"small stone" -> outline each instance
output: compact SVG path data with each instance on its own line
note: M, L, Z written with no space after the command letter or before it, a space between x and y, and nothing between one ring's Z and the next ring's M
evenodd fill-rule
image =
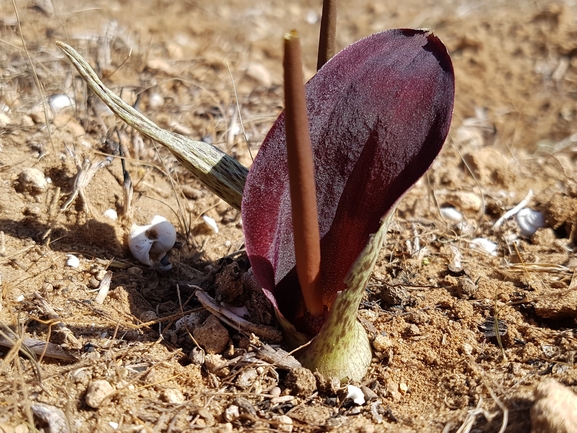
M293 370L288 373L285 379L285 384L292 394L299 397L307 397L316 391L317 387L314 374L309 369L302 367Z
M531 423L531 433L570 433L577 432L577 395L569 388L559 383L553 379L546 379L539 383L534 390L535 402L530 411Z
M224 419L228 422L233 421L239 418L240 416L239 407L235 405L229 405L231 406L227 407L224 413Z
M208 425L212 425L214 422L214 417L207 408L200 408L197 413L198 413L199 416L205 420Z
M242 389L246 389L250 388L258 377L258 371L254 368L248 368L240 372L235 382L236 386Z
M196 326L200 326L207 318L208 316L204 310L195 312L182 317L175 323L175 329L178 331L192 331Z
M85 397L85 401L88 406L95 409L99 408L105 399L114 393L115 391L111 384L105 380L97 380L90 383L86 392Z
M277 430L283 432L291 433L293 429L293 422L291 418L289 416L285 415L274 415L271 419L271 424L275 425Z
M44 431L48 431L52 433L69 433L69 430L67 422L67 418L63 410L54 406L42 403L35 403L30 406L35 417L39 420L41 424L44 424Z
M462 350L466 355L470 355L472 354L474 349L473 346L467 343L464 343L462 346Z
M210 315L202 325L196 327L193 331L193 335L198 344L208 353L216 354L217 353L221 353L227 348L230 339L228 331L220 322L216 316Z
M381 298L387 306L401 305L405 304L410 300L410 296L407 290L401 285L385 285L381 291Z
M417 325L413 324L409 324L405 329L405 334L408 336L417 336L421 335L421 333L420 329Z
M42 171L38 169L34 168L24 168L21 172L18 178L18 183L15 188L17 192L23 193L27 193L33 196L39 195L45 191L48 187L48 183Z
M168 403L176 404L180 404L184 403L185 399L184 395L182 394L180 390L172 388L169 388L162 391L161 398L162 400Z
M150 322L155 320L158 318L156 312L154 311L144 311L140 316L140 320L145 323L148 322Z
M550 246L554 244L556 237L554 230L551 228L540 228L532 236L531 240L534 245L546 246Z
M459 191L450 193L445 196L445 201L450 204L463 211L476 212L480 210L483 204L483 201L481 197L475 193L463 191Z
M366 386L361 386L361 391L362 391L366 401L376 400L378 397L378 395L372 390Z
M384 352L386 351L393 346L393 340L388 335L378 334L373 341L373 348L378 352Z
M402 381L399 385L399 390L402 394L406 394L408 392L409 388L407 384L403 382Z
M127 269L127 273L133 275L139 276L143 274L143 272L141 268L134 266Z

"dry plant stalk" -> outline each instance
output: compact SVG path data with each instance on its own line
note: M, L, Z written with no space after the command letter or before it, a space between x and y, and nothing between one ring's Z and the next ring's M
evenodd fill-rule
M94 71L82 56L67 44L60 42L55 43L61 49L78 71L83 79L94 93L118 116L129 125L151 140L157 141L169 149L182 165L194 174L212 191L236 209L240 209L243 191L248 169L231 157L212 145L177 134L162 129L124 101L105 86Z

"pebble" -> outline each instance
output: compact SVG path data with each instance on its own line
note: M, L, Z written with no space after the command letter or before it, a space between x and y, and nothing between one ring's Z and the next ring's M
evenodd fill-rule
M474 193L470 192L462 191L458 191L447 194L444 198L446 202L450 204L463 211L476 212L480 210L483 204L482 198L478 195Z
M183 317L176 321L175 326L176 331L191 331L197 326L201 325L203 321L207 320L207 314L203 311L197 311L199 312L194 312Z
M16 190L22 193L27 193L33 196L39 195L45 191L48 186L48 182L47 182L43 172L38 169L34 168L24 168L21 172L18 178L18 184Z
M251 387L254 383L258 377L258 371L254 368L248 368L242 371L241 371L237 378L235 382L236 386L242 389L247 389Z
M577 395L569 388L559 383L553 379L546 379L539 383L534 390L535 402L530 410L531 424L531 433L572 433L577 432Z
M307 397L316 391L317 387L316 380L313 372L308 369L303 367L299 367L292 370L288 373L285 379L285 384L292 394L299 397Z
M85 399L86 404L90 407L96 409L100 407L100 406L107 397L113 394L115 390L109 382L105 380L97 380L90 383L86 392Z
M271 419L271 424L276 425L277 430L282 432L291 433L293 429L293 422L291 418L289 416L285 415L274 415Z
M67 433L71 430L68 429L67 418L62 409L54 406L42 403L35 403L30 406L35 417L43 423L46 430L52 433Z
M235 405L231 405L225 409L224 417L226 421L230 422L235 420L239 418L240 416L239 407Z
M220 322L216 316L210 315L202 325L196 327L193 331L193 336L200 346L205 349L206 352L214 354L223 352L227 347L230 339L228 331Z
M171 388L166 388L168 389L164 389L161 395L161 399L166 402L168 403L177 404L181 404L185 402L185 398L181 391L177 389Z
M361 389L363 393L364 397L366 401L376 400L378 397L378 395L371 389L366 386L361 386Z
M156 320L158 317L155 311L150 310L148 311L144 311L140 316L140 320L145 323L148 322L150 322Z
M393 341L388 335L378 334L373 341L373 348L378 352L384 352L393 346Z

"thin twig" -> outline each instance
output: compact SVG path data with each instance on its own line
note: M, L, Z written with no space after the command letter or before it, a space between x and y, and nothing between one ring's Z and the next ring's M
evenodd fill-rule
M493 230L497 229L509 218L515 215L521 210L527 206L533 196L533 191L529 189L529 191L523 200L516 206L504 214L497 220L493 226Z
M196 296L199 301L204 307L206 309L223 321L236 329L252 333L269 341L274 342L280 342L282 339L282 334L278 329L265 325L255 324L244 319L233 313L220 305L212 298L197 286L191 286L197 288Z

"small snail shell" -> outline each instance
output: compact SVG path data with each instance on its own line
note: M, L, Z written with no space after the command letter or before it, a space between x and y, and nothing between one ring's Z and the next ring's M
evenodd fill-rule
M128 244L131 252L136 259L142 263L151 266L153 265L154 261L161 261L169 250L174 246L176 239L176 231L173 225L163 217L156 214L149 225L141 226L134 224L131 229L128 239Z
M520 210L516 216L517 223L520 229L522 235L530 238L538 229L546 226L545 219L543 213L529 208L524 208Z

